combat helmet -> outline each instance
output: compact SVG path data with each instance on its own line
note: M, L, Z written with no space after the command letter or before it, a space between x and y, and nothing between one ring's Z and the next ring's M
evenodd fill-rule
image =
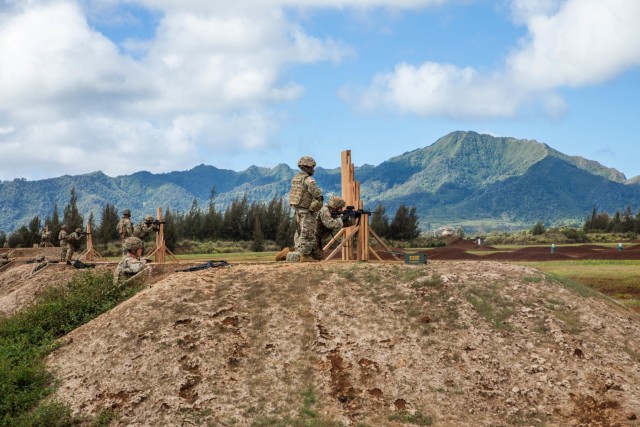
M36 263L37 262L43 262L45 259L45 255L41 254L39 255L35 258Z
M149 215L145 217L145 221L147 222L151 222L154 221L154 217L150 215Z
M68 229L68 225L66 224L62 224L61 229L67 231Z
M299 159L298 163L298 167L300 167L304 166L313 168L317 165L315 161L312 157L308 156L303 156Z
M131 215L131 213L130 209L124 209L123 212L123 216L127 216L127 217Z
M75 231L77 233L81 233L82 231L82 229L80 228L76 228Z
M4 254L0 254L0 258L4 259L8 259L8 254L6 253L2 253Z
M332 196L329 200L327 204L327 206L331 209L338 209L342 208L346 206L346 203L341 197L337 196Z
M126 238L123 244L123 248L127 250L127 251L134 252L138 249L142 249L144 245L143 244L142 240L136 237L129 237L127 238Z

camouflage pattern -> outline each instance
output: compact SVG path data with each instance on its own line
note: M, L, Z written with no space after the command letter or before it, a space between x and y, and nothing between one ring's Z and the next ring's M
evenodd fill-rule
M11 262L8 258L8 254L6 253L4 253L0 255L0 267L2 267L10 263Z
M315 215L317 226L316 237L314 243L313 249L311 254L313 258L319 260L323 258L323 245L322 243L323 239L327 238L332 235L332 231L341 229L345 225L340 217L334 219L331 215L332 208L328 206L334 198L332 197L327 205L322 207L319 212Z
M122 218L121 218L116 228L117 228L119 234L121 239L121 241L123 241L128 237L132 236L133 234L133 225L129 217L124 217Z
M309 209L311 204L315 200L322 201L323 196L322 191L318 186L314 178L304 172L301 172L294 176L291 182L290 199L290 205L296 208L300 208Z
M146 268L147 268L145 262L131 253L129 253L123 257L116 268L114 274L114 284L117 285L122 284L128 279Z
M36 264L37 263L34 267L32 271L32 273L34 273L40 270L46 266L47 266L49 262L48 261L45 256L45 255L40 254L42 255L38 255L35 259Z
M346 202L341 197L337 196L331 196L327 204L328 208L329 208L334 210L343 208L346 206Z
M40 247L42 247L46 246L51 243L52 232L48 230L47 230L42 233L41 238Z
M67 258L67 252L69 248L69 234L64 228L59 232L58 239L60 243L61 253L60 260L64 262Z
M159 225L152 224L153 218L150 221L146 219L140 222L140 223L135 225L132 235L142 240L146 238L151 232L155 232L159 231Z
M302 167L303 166L315 168L316 164L315 160L312 157L308 156L303 156L299 159L298 163L298 167Z
M306 209L295 208L296 231L294 237L294 251L299 253L302 255L311 256L314 245L317 226L317 221L313 213Z
M68 263L70 263L75 252L80 250L80 239L83 237L77 232L75 231L67 236L67 243L66 252L64 258Z

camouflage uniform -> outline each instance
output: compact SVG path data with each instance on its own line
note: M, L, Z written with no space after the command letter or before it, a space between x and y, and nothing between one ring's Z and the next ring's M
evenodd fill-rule
M81 245L80 241L83 236L81 235L82 230L78 228L75 231L68 235L68 246L65 259L66 259L67 263L70 263L72 259L74 253L79 250Z
M294 251L287 254L287 261L296 261L303 260L310 257L314 246L316 230L316 219L314 215L322 206L322 202L323 198L322 191L317 185L316 181L312 177L315 162L311 157L305 156L299 160L298 165L303 170L293 177L291 184L290 199L290 204L295 210L296 231L294 237Z
M45 230L41 236L40 248L41 247L50 246L51 244L51 240L52 232L48 230Z
M130 219L130 210L126 208L123 212L123 216L120 220L116 228L120 236L122 242L124 242L127 237L133 236L133 225Z
M143 240L152 232L157 232L160 228L158 224L153 224L154 218L151 216L147 216L146 218L134 227L132 235L142 240Z
M60 260L64 262L67 258L67 254L69 247L69 238L68 227L64 224L61 231L59 232L58 239L60 243L61 253Z
M115 270L114 275L114 285L122 284L131 277L147 268L145 261L138 257L136 252L139 248L143 248L143 244L141 240L135 237L128 237L123 244L123 249L126 253L121 260Z
M38 271L48 265L48 261L44 255L40 255L35 258L36 265L32 271L32 273L34 273Z
M333 218L330 211L339 209L345 206L344 201L338 197L332 197L327 205L322 207L316 215L317 229L315 242L312 253L312 258L319 260L323 259L323 247L322 240L332 235L332 230L338 230L350 224L347 219L343 220L341 217ZM332 202L336 201L337 198L342 202L341 206L334 206Z
M8 258L8 254L4 253L0 255L0 267L2 267L11 262Z

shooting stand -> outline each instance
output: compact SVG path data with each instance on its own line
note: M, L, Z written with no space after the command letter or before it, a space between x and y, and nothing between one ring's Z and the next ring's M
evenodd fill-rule
M369 236L373 237L381 246L397 260L400 260L373 230L369 226L368 222L369 218L369 214L362 214L357 224L353 226L343 228L324 246L323 250L328 250L340 237L342 239L339 244L327 257L325 261L332 259L341 248L342 250L342 261L349 261L354 260L361 261L368 261L370 253L381 262L383 260L374 249L369 246ZM354 179L354 166L351 160L351 150L346 150L341 152L341 174L342 196L347 206L354 206L355 209L363 209L363 203L360 197L360 184ZM356 252L354 257L354 247ZM353 244L357 241L357 245Z
M152 253L147 256L150 258L155 255L154 263L164 264L167 252L176 263L180 262L178 260L171 252L166 246L164 236L164 228L165 224L162 219L162 208L158 206L157 211L157 219L160 223L160 228L156 235L156 246Z
M81 262L83 258L84 259L89 262L93 261L97 258L102 261L106 261L94 248L92 241L91 224L89 221L87 224L87 236L86 234L87 242L87 246L85 251L78 258Z

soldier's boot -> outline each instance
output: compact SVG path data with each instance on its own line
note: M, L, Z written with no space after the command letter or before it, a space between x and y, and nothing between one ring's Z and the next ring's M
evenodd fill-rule
M289 247L286 247L284 248L276 254L275 259L277 261L285 261L288 253L292 251L291 250Z
M318 260L310 256L306 255L301 255L300 258L299 262L318 262Z
M290 251L292 252L287 253L286 258L286 262L299 262L300 260L300 255L299 253L295 251Z

